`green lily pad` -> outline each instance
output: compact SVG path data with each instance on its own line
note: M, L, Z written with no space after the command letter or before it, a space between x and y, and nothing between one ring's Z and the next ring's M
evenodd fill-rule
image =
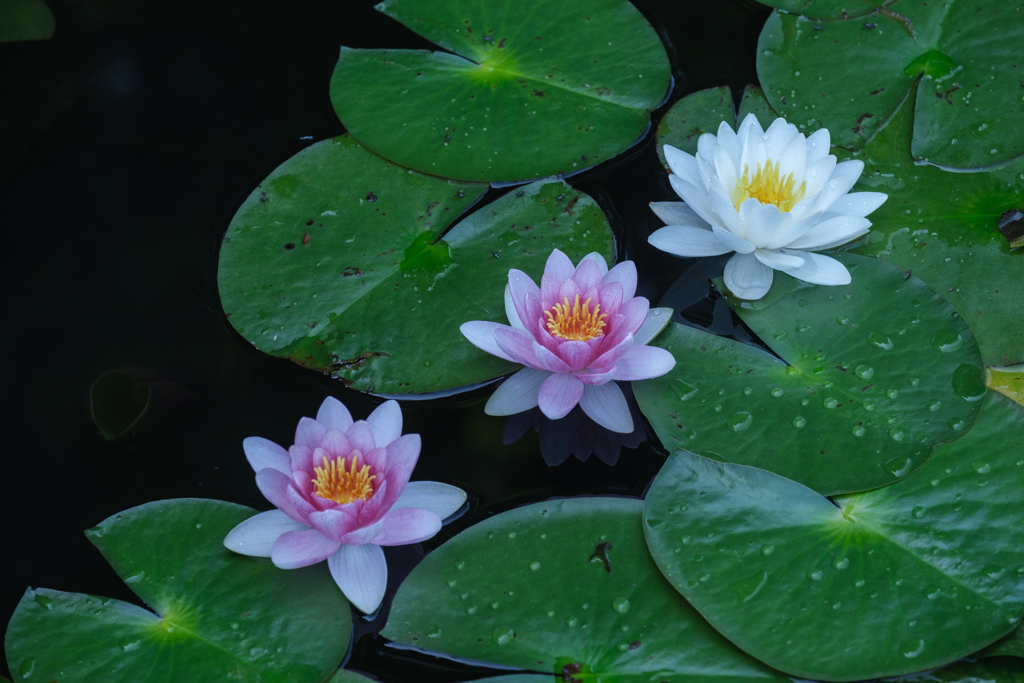
M924 465L936 444L956 438L976 421L985 389L978 349L971 332L954 310L924 283L874 259L842 254L835 256L853 271L850 286L813 286L776 271L773 287L764 299L752 303L729 299L735 311L778 357L759 348L680 325L673 325L653 343L672 352L677 364L667 375L633 385L637 402L667 449L683 448L718 460L756 466L800 482L824 495L863 490L892 483Z
M385 0L376 8L447 51L342 49L331 83L331 98L338 116L349 132L374 152L415 170L447 177L481 181L513 181L578 171L614 157L635 142L650 124L650 112L662 101L670 84L670 66L661 40L642 14L626 0L582 0L570 3L552 3L541 0L506 0L481 3L474 0Z
M926 683L1024 683L1024 673L1018 663L1004 659L973 662L963 661L936 670L914 674L894 679L882 679L887 683Z
M998 170L985 173L951 173L929 166L915 165L910 153L913 99L909 98L886 127L856 156L865 162L865 169L854 191L872 190L889 193L889 199L868 217L873 225L868 240L854 251L881 258L925 281L957 308L978 339L985 365L1011 365L1024 362L1024 317L1020 314L1024 291L1024 251L1013 253L997 227L1000 216L1008 209L1021 204L1024 193L1024 158Z
M1024 658L1024 635L1019 627L1008 635L972 656L976 658L984 658L1008 656L1019 658Z
M771 110L760 87L749 85L744 89L738 114L734 106L731 88L726 85L695 92L684 97L672 106L659 123L656 136L657 153L666 171L670 171L662 147L667 144L693 155L697 154L699 137L706 133L717 134L720 123L727 120L735 130L748 113L754 113L765 128L777 115Z
M444 232L464 209L485 191L485 185L448 182L400 168L367 151L348 136L317 143L278 167L247 199L230 224L221 251L218 277L223 307L235 329L262 351L337 376L356 389L391 394L436 391L485 381L520 367L479 351L463 339L458 326L473 319L506 323L503 300L508 270L515 267L539 279L552 248L559 248L576 261L594 250L613 260L613 238L606 217L592 199L559 181L537 182L504 195Z
M552 672L568 680L617 682L706 680L712 677L735 681L782 681L786 679L745 655L714 631L660 576L643 543L640 501L614 498L587 498L537 503L499 514L465 531L430 554L399 588L383 636L398 642L459 657L529 670Z
M1005 395L1018 403L1024 405L1024 364L1011 367L986 368L986 386Z
M0 42L39 40L51 38L55 29L54 18L50 9L42 0L0 0Z
M989 392L978 424L962 438L938 448L930 462L916 474L888 487L829 500L798 484L758 468L722 463L679 451L671 457L654 482L644 504L645 531L652 554L665 576L718 630L745 651L777 669L802 678L847 682L903 674L939 666L969 654L1005 635L1019 623L1024 606L1024 528L1019 500L1024 478L1024 409L998 393Z
M116 571L152 611L118 600L40 588L26 591L8 627L5 644L9 667L21 678L99 683L228 680L258 683L321 683L345 655L351 631L350 608L324 565L289 571L279 570L269 562L235 555L222 546L224 537L236 525L253 515L250 508L214 500L183 499L149 503L112 516L86 533Z
M880 8L880 13L888 11L882 5L891 4L891 0L757 0L760 4L779 9L789 13L801 15L807 18L823 20L836 20L860 17L874 12Z
M833 144L853 150L861 148L881 128L911 90L917 93L912 149L913 157L952 167L987 167L1024 154L1024 128L1020 124L1024 107L1020 82L1024 59L1019 48L1024 41L1024 7L1000 0L951 0L947 2L917 2L900 3L871 17L816 23L798 15L774 12L767 21L758 42L757 67L760 81L773 108L805 132L828 127Z

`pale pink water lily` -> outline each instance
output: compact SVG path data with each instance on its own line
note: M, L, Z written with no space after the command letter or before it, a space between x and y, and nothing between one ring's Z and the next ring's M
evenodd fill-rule
M667 225L648 237L654 247L681 257L701 257L737 252L725 265L724 282L735 297L758 300L770 289L775 269L812 284L839 285L851 283L850 274L839 261L814 252L836 247L868 233L871 223L865 217L888 199L886 194L875 192L849 193L864 169L864 163L858 159L838 163L830 151L830 135L824 128L805 138L795 126L778 117L765 132L754 115L749 113L736 132L724 121L716 134L705 133L698 139L698 155L694 156L665 144L672 187L685 202L655 202L650 207Z
M489 399L484 411L492 415L512 415L538 406L551 419L561 419L578 404L588 416L603 427L621 433L633 432L633 423L628 406L615 380L640 381L665 374L676 364L670 352L646 345L668 324L671 313L667 308L650 311L647 299L635 296L637 273L632 261L625 261L609 270L603 257L596 253L587 254L576 267L564 253L555 249L547 260L540 287L522 271L511 269L505 295L505 309L510 325L481 321L465 322L460 329L469 341L485 352L526 366L508 378Z
M262 437L246 437L242 447L256 474L257 487L277 509L260 513L236 526L225 538L225 547L242 554L270 558L277 567L290 570L326 560L334 580L351 603L365 613L373 613L383 601L387 580L387 567L381 546L405 545L429 539L441 528L442 520L458 510L467 498L460 488L436 482L408 482L420 454L420 437L416 434L401 435L403 417L396 401L388 401L376 408L365 420L354 421L343 403L329 396L320 407L315 420L304 416L296 427L295 442L288 450Z

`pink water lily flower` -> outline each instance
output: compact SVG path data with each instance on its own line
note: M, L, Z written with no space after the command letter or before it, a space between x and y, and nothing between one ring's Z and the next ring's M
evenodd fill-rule
M609 270L603 257L596 253L587 254L576 267L565 254L555 249L547 260L540 287L522 271L511 269L505 295L505 307L510 326L486 321L467 322L459 328L469 341L485 352L527 366L507 379L490 398L484 411L492 415L512 415L538 406L549 419L561 419L579 404L585 413L598 424L615 432L626 433L633 431L633 422L625 399L615 380L642 380L666 374L676 362L667 350L645 346L670 322L670 309L649 310L648 299L635 296L637 273L632 261L625 261Z
M334 580L351 603L365 613L373 613L383 601L387 580L387 567L381 547L416 543L433 537L441 527L442 520L461 508L467 496L460 488L436 482L408 482L420 453L420 437L416 434L401 435L402 417L398 403L392 400L377 407L366 420L354 421L344 404L329 396L320 406L316 419L302 417L295 432L295 443L287 450L263 437L246 437L242 447L256 474L257 486L277 510L260 513L236 526L224 540L226 548L245 555L270 558L277 567L290 570L326 560Z

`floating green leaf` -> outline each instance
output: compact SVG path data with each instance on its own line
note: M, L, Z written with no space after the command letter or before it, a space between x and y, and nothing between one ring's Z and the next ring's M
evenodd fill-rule
M390 164L345 136L315 144L276 169L246 200L229 226L220 254L219 283L223 307L236 329L261 350L337 376L356 388L390 394L435 391L485 381L519 367L478 350L463 339L458 326L469 320L505 321L503 294L509 269L518 268L539 279L550 251L557 246L575 260L594 250L613 258L613 240L608 222L594 200L559 181L538 182L509 193L443 232L486 186L445 182Z
M985 390L978 349L971 332L954 310L925 284L877 260L842 254L835 256L852 270L853 283L846 286L815 286L776 272L774 286L765 298L754 303L729 300L738 314L778 357L760 349L688 327L673 325L654 342L674 354L677 366L665 376L633 385L638 403L667 449L682 448L717 459L760 467L792 479L826 495L863 490L889 484L923 466L936 444L958 437L977 420Z
M7 42L49 39L53 35L55 28L54 18L50 9L42 0L0 0L0 42Z
M965 661L957 662L943 668L902 677L895 679L882 679L886 683L963 683L1024 683L1024 675L1018 663L1011 660L1000 659L973 663Z
M829 128L833 143L851 149L860 149L881 128L911 90L917 94L912 150L913 157L953 167L986 167L1024 154L1024 128L1020 124L1024 109L1020 84L1024 58L1019 47L1024 41L1024 7L1001 0L951 0L947 2L900 3L869 17L817 23L795 14L773 13L766 23L758 43L757 70L771 106L807 134L821 127Z
M5 644L9 664L20 678L98 683L229 680L258 683L319 683L336 667L345 654L351 631L350 608L324 565L291 571L279 570L269 562L235 555L223 547L223 538L236 525L252 515L252 509L220 501L183 499L148 503L109 518L86 533L130 588L154 611L107 598L43 589L27 590L8 627Z
M868 217L873 225L867 242L856 248L856 252L881 258L925 281L957 308L978 339L986 365L1010 365L1024 362L1024 316L1020 315L1024 292L1024 250L1013 252L996 227L1003 212L1021 204L1024 193L1024 158L989 173L951 173L926 165L915 165L910 153L913 99L909 98L886 127L856 156L865 162L865 169L854 191L871 190L889 193L889 199Z
M468 529L429 555L398 590L383 636L398 642L465 658L592 681L677 681L723 678L734 682L786 680L742 653L708 626L659 575L644 545L641 528L641 501L610 498L588 498L537 503L500 514Z
M1019 627L1008 635L972 656L978 658L983 658L1009 656L1020 658L1024 658L1024 635Z
M1024 409L1001 395L989 391L978 424L962 438L940 447L921 471L893 485L860 494L838 497L833 503L801 485L757 468L717 462L678 450L654 481L644 506L645 530L652 555L667 578L717 629L745 651L776 668L802 678L849 681L904 674L934 667L972 653L1001 637L1019 623L1024 606L1024 536L1019 499L1024 482Z
M671 68L658 34L634 6L624 0L584 0L568 3L552 3L541 0L499 0L482 3L475 0L386 0L376 8L448 51L343 49L331 82L331 96L336 112L348 131L374 152L416 170L447 177L483 181L514 181L576 171L610 159L634 143L649 125L650 113L667 93Z
M884 5L892 4L891 0L757 0L762 4L813 19L834 20L858 17L871 13L880 8L880 12L885 12Z

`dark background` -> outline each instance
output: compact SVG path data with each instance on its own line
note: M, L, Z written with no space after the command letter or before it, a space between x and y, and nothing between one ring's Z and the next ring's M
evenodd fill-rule
M373 10L373 0L270 2L266 0L48 0L56 20L56 35L47 41L0 44L0 204L2 208L4 309L2 384L6 417L0 497L3 518L0 624L5 627L24 590L30 586L99 594L139 603L81 532L114 513L149 501L179 497L216 498L268 509L241 450L241 439L256 434L289 446L299 417L314 414L326 394L338 397L361 419L382 400L345 389L340 382L257 351L228 325L221 312L215 275L218 244L235 210L269 171L309 144L344 132L328 99L328 83L341 45L359 48L431 48L422 38ZM614 468L594 458L545 466L533 430L512 446L502 446L502 419L482 414L489 388L445 399L402 403L407 432L421 432L424 446L414 478L455 483L470 492L470 510L424 546L427 550L487 515L547 497L602 493L640 496L664 457L650 442L624 452ZM737 92L755 80L756 39L769 10L749 0L637 0L636 4L662 35L674 65L675 81L669 100L654 115L655 125L667 106L689 92L728 83ZM639 292L655 302L692 261L671 258L647 246L645 237L660 224L647 209L648 201L675 199L656 160L652 130L621 158L568 180L597 198L612 218L621 257L636 259L642 273ZM108 443L88 418L89 386L102 372L127 366L153 368L177 375L194 395L192 418L171 430ZM394 652L367 627L358 629L351 666L390 681L458 681L470 669L421 655ZM416 562L418 548L390 553L395 576ZM704 301L691 314L699 318L711 309Z

